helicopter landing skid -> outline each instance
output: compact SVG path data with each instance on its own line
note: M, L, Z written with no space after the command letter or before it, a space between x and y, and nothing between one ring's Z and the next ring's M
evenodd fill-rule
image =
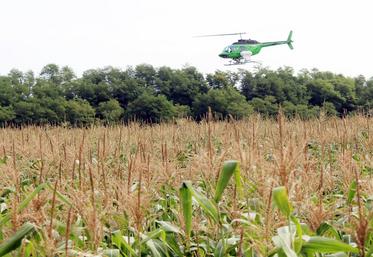
M260 65L263 63L256 61L249 60L247 61L231 61L230 63L226 64L223 65L227 66L240 65L242 65L252 63L260 64Z

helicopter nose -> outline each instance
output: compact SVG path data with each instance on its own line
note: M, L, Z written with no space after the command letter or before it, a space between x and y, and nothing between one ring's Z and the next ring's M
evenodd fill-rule
M219 57L223 58L227 58L228 56L228 54L224 52L223 52L219 54Z

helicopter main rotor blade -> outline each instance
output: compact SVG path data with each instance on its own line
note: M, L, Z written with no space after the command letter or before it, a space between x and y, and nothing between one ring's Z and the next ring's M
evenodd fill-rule
M248 34L245 32L242 32L238 33L233 33L219 34L203 35L194 36L194 38L207 37L213 37L224 36L239 35Z

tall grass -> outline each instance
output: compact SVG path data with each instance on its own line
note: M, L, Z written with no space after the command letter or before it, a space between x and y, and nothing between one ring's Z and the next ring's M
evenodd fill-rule
M12 244L12 254L23 256L54 256L59 255L96 256L224 256L313 255L357 252L368 257L373 251L373 179L373 157L372 118L357 116L342 119L323 117L311 121L288 120L280 114L277 121L256 117L240 121L215 121L210 113L208 120L197 123L182 119L174 123L145 126L135 123L126 126L98 127L68 129L60 127L29 127L21 129L0 128L0 247L17 238L17 244ZM314 249L323 243L326 250L319 252ZM19 233L32 226L31 232Z

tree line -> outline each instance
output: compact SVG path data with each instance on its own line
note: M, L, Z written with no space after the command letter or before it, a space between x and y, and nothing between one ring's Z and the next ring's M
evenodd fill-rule
M0 77L0 125L41 125L45 124L60 125L88 125L96 122L109 123L124 122L134 120L148 122L168 121L177 118L190 117L198 120L203 118L210 107L216 118L224 119L231 116L238 119L257 113L267 117L276 115L280 106L286 116L307 119L319 116L321 112L330 115L343 115L359 111L369 111L373 105L373 77L367 80L364 76L352 77L316 70L302 70L296 74L292 68L285 67L274 70L259 68L253 72L241 69L236 72L218 70L205 76L194 67L187 66L181 69L173 69L167 66L156 68L148 64L142 64L135 67L129 67L123 70L111 67L87 70L78 78L70 67L60 67L55 64L47 64L37 76L31 71L23 72L14 68L6 75Z

